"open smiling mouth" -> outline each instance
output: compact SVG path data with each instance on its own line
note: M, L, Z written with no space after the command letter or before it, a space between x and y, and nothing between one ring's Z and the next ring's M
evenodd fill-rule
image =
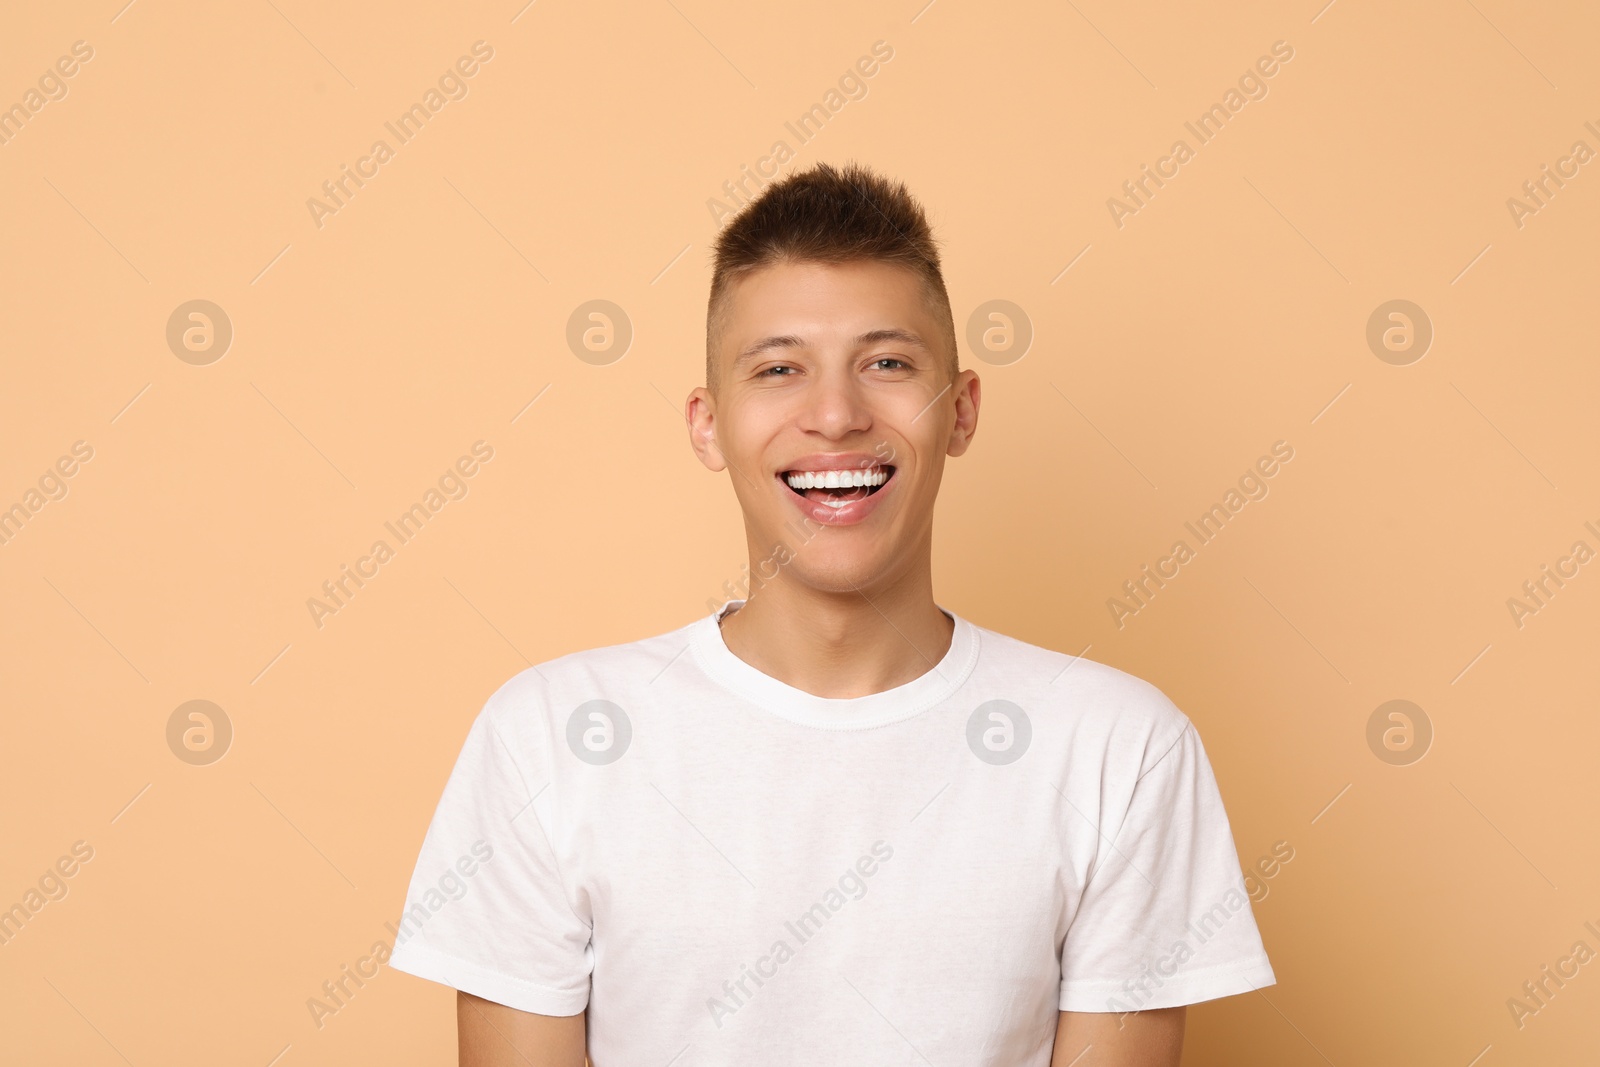
M864 499L878 492L894 474L896 468L886 465L860 469L845 469L821 471L784 471L780 476L791 491L810 500L837 508L853 501Z

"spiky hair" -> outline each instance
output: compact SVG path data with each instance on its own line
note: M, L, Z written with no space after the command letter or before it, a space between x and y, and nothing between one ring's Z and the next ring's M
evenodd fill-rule
M849 162L841 168L822 162L769 185L728 223L716 241L707 316L706 380L708 388L716 392L718 372L717 348L727 316L727 292L735 281L760 268L787 262L838 263L873 260L903 265L921 277L928 303L941 327L951 381L959 371L954 322L936 243L923 209L903 183L892 181L861 165Z

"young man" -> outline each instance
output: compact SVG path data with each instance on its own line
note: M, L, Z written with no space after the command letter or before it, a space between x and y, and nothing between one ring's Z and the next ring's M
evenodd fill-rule
M819 166L771 185L720 234L708 311L707 386L692 390L685 408L693 451L711 471L729 470L759 588L668 634L559 657L519 673L492 695L472 726L423 844L391 966L456 988L462 1064L623 1067L888 1064L1013 1067L1177 1067L1186 1005L1274 984L1208 755L1188 718L1154 686L1108 666L1039 648L978 626L935 602L931 571L932 516L945 460L970 448L981 402L977 375L958 366L953 317L927 220L905 189L862 168Z

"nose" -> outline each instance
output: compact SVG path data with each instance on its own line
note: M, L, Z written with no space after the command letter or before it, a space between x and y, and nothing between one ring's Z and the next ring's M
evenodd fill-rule
M819 371L807 386L802 401L802 409L799 421L800 428L836 440L864 431L872 425L871 412L864 393L847 369L835 366Z

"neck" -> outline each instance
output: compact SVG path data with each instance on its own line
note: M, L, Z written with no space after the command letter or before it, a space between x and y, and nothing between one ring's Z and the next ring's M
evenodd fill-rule
M931 567L921 567L892 582L841 592L820 590L792 580L786 572L752 592L743 607L722 618L722 636L731 653L768 675L812 695L831 698L854 698L901 686L934 669L950 647L955 626L937 607L932 594Z

